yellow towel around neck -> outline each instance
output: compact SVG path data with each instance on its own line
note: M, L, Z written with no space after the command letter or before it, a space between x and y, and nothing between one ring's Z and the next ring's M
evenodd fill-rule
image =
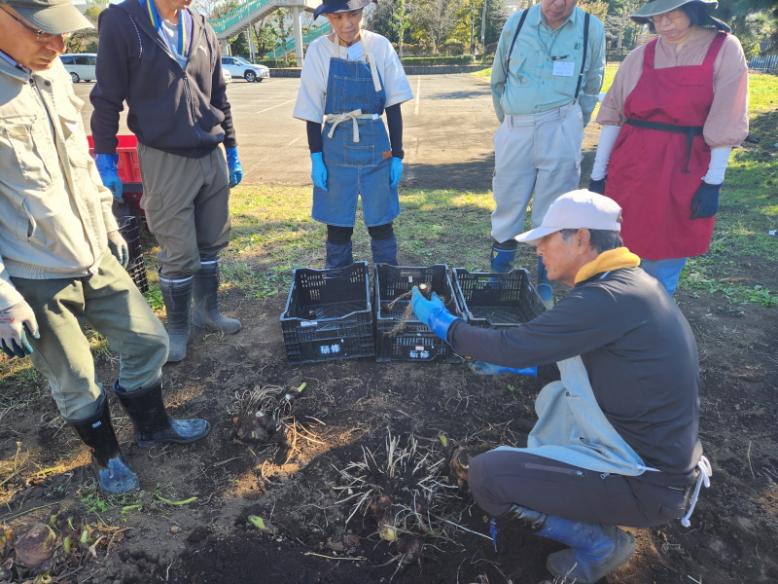
M618 269L636 267L640 265L640 257L633 253L626 247L620 247L600 253L595 259L581 267L575 277L575 284L585 281L598 274Z

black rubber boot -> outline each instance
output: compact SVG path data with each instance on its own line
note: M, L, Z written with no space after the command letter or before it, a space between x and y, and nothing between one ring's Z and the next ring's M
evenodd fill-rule
M216 330L226 334L236 334L241 328L241 322L237 319L226 317L219 312L218 303L219 273L218 261L203 261L200 269L194 276L194 284L193 291L194 301L193 324L198 327Z
M190 329L189 319L192 288L192 277L176 280L160 277L160 285L167 313L167 330L169 337L169 347L168 362L179 362L186 358Z
M160 383L128 394L117 382L114 386L114 391L120 402L127 412L133 423L136 431L135 439L138 447L145 448L164 443L188 443L197 441L207 436L210 431L210 424L204 419L173 419L169 417L163 403Z
M111 421L108 405L105 396L101 396L101 402L98 412L91 418L84 420L70 423L83 442L90 448L99 486L102 491L110 495L127 493L138 489L139 485L138 477L122 457Z

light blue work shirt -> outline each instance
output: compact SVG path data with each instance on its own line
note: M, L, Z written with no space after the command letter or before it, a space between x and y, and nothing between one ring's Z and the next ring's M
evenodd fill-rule
M0 57L12 66L29 75L32 72L27 68L20 64L8 54L1 50L0 51Z
M547 24L541 12L541 5L537 4L528 9L528 13L509 59L507 55L523 11L516 12L506 23L501 34L494 60L491 77L492 96L497 117L502 121L505 114L522 115L544 112L564 106L574 101L583 55L583 43L585 12L577 7L559 28L552 30ZM581 86L578 98L586 125L589 121L602 85L605 63L605 46L604 27L599 19L590 15L588 47Z

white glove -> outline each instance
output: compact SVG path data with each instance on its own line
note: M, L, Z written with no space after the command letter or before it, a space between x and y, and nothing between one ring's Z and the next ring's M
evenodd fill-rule
M33 349L26 334L32 335L35 339L39 339L39 331L37 322L34 312L26 301L22 301L0 312L0 345L5 353L10 357L21 357L33 353Z
M108 242L111 252L125 269L129 262L129 251L128 244L119 231L113 231L108 234Z

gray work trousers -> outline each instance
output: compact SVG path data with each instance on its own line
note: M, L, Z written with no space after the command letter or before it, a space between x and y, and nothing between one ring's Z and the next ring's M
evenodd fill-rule
M603 474L549 459L515 451L491 450L470 460L468 482L475 501L483 510L495 517L505 514L515 504L551 515L563 517L574 521L643 528L668 523L684 516L695 475L691 473L672 486L649 482L660 478L651 476L629 477L613 474Z
M109 252L99 260L97 272L90 277L61 279L34 279L12 278L13 283L35 313L40 333L40 340L30 339L34 351L31 356L33 364L48 380L53 397L62 416L69 422L76 422L94 416L103 391L95 379L95 368L89 341L81 330L80 317L107 338L110 349L119 355L119 382L129 393L158 383L168 354L168 335L127 272Z
M525 213L534 192L531 222L533 227L539 226L550 204L561 195L578 188L580 177L581 149L583 134L583 121L581 108L577 102L563 107L542 113L525 115L506 115L494 136L495 166L493 181L493 194L496 206L492 214L492 236L495 241L502 243L525 231Z
M168 278L186 278L200 269L200 259L214 259L219 251L228 245L230 232L229 205L229 175L224 151L220 146L200 158L190 158L168 153L139 143L138 150L144 189L142 204L146 214L148 226L160 245L159 259L162 275Z

